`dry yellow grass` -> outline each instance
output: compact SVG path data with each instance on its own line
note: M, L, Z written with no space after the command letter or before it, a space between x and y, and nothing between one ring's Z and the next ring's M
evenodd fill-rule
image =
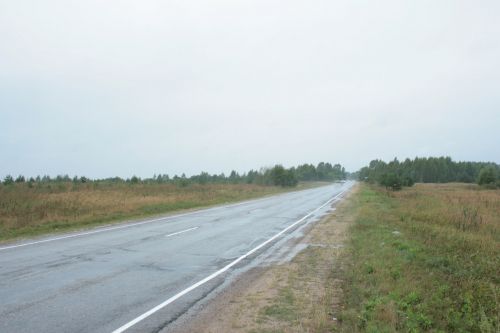
M404 201L408 216L420 221L432 221L433 224L439 224L446 227L452 224L458 227L461 223L465 223L464 229L473 229L485 235L485 237L498 235L499 228L500 204L500 190L485 190L476 185L470 184L418 184L413 187L399 192L392 192L391 195L400 201ZM463 216L469 214L466 212L477 212L476 225L473 220L473 216ZM470 222L469 226L466 222Z
M181 209L186 209L257 197L284 191L284 188L265 186L241 184L208 184L202 185L194 184L184 187L180 187L173 184L120 184L98 183L76 184L68 183L45 184L41 186L30 187L26 184L18 184L0 187L0 240L86 226L123 219L163 213Z

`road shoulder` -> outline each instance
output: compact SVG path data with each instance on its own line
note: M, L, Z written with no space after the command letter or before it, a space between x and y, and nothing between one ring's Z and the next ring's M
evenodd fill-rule
M337 324L336 317L339 310L341 295L341 275L343 250L348 228L352 221L352 216L348 215L350 198L357 190L356 185L344 200L337 204L336 211L327 215L308 229L304 237L299 241L305 248L290 261L283 264L254 268L238 277L226 288L217 295L192 318L181 326L177 326L173 331L177 333L194 332L311 332L331 331Z

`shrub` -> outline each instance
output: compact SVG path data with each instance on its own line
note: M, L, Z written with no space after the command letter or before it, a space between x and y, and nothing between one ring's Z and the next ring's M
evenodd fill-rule
M15 182L18 183L24 183L25 181L25 177L21 175L20 175L16 178Z
M410 187L414 185L415 183L415 179L414 181L413 177L409 176L405 176L403 179L402 184L404 186Z
M379 183L387 188L391 188L394 191L401 190L403 185L402 182L401 177L400 177L394 173L386 173L381 176Z
M293 186L297 185L297 180L295 174L292 170L288 170L286 169L281 165L275 165L270 171L270 177L273 184L277 186Z
M14 180L12 176L11 175L7 175L4 179L3 183L5 184L3 185L10 185L14 183Z
M491 185L496 183L497 177L495 168L492 166L488 166L481 169L481 170L478 177L478 184L481 185Z

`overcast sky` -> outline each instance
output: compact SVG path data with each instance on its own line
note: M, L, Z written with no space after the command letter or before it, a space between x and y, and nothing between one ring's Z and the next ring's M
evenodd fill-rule
M384 159L448 155L457 160L500 161L500 1L401 1L276 1L272 0L134 1L70 0L50 1L0 0L0 175L74 174L97 177L187 173L243 171L280 163L286 166L323 161L340 162L353 172L376 157Z

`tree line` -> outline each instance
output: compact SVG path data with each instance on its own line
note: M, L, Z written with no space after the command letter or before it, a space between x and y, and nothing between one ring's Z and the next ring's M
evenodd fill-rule
M440 183L455 182L472 183L476 182L481 185L492 187L499 186L500 165L489 162L455 162L449 157L436 157L422 158L416 157L414 160L406 159L401 162L396 159L387 163L381 160L372 160L369 165L362 168L358 171L358 179L372 183L378 183L394 190L400 189L404 186L412 186L415 182L424 183Z
M82 176L59 175L55 177L51 177L47 175L27 178L22 175L20 175L15 178L10 175L6 176L1 183L6 186L13 185L17 183L27 183L29 187L36 185L55 183L62 183L73 182L74 184L87 183L127 183L131 184L172 183L181 186L186 186L190 184L249 184L283 186L296 186L299 181L334 181L346 179L348 173L346 172L344 167L339 164L334 164L321 162L316 165L310 164L303 164L296 167L286 168L279 164L272 167L264 168L257 170L251 170L245 173L241 174L233 170L229 175L222 174L211 174L204 172L188 177L184 174L171 177L167 174L159 173L147 178L142 178L135 176L128 178L115 177L100 179L93 179Z

